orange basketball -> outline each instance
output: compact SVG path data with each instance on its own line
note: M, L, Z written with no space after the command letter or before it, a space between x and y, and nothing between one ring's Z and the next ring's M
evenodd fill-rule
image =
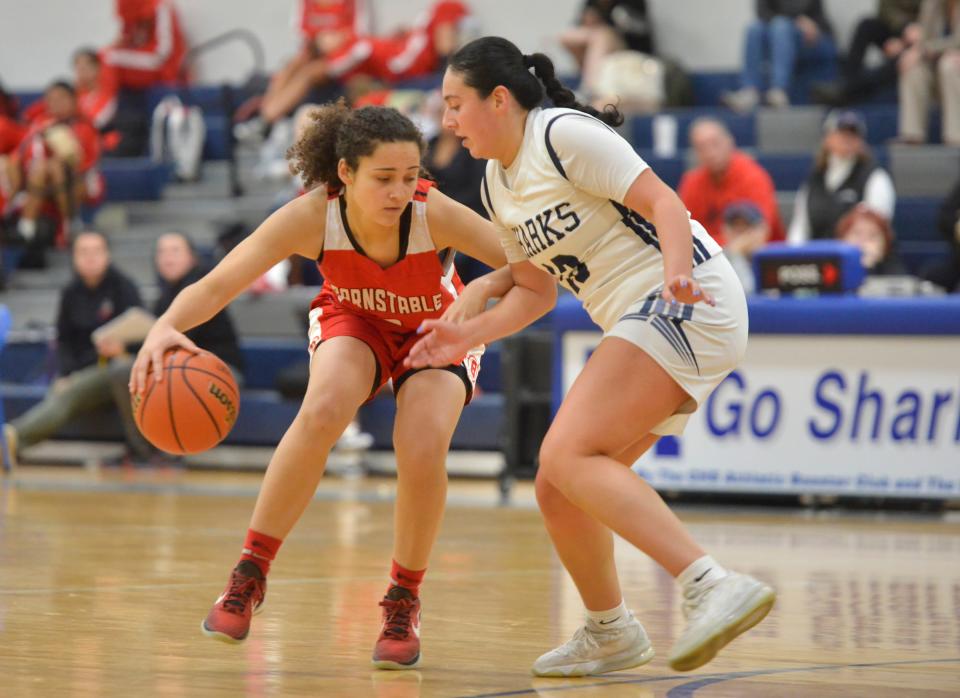
M210 352L191 353L181 348L177 348L164 354L163 380L156 383L152 368L148 373L144 391L131 397L134 415L138 427L147 440L161 450L177 455L197 453L212 448L225 438L235 423L239 410L239 392L231 371L225 363Z

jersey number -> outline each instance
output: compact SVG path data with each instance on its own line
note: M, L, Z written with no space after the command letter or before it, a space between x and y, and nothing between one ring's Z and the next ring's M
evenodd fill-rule
M559 278L561 282L565 282L575 293L579 293L580 289L579 284L585 283L590 276L590 272L586 264L574 256L570 255L557 255L552 258L552 266L549 264L545 265L547 270L553 275Z

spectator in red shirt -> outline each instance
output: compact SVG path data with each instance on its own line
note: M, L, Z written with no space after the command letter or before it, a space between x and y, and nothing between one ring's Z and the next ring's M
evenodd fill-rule
M732 135L721 121L706 117L694 121L690 128L689 139L696 155L698 166L686 172L680 182L678 193L694 219L700 222L721 245L726 243L722 231L724 210L732 203L746 201L752 202L760 209L770 229L770 241L784 240L785 236L777 205L774 184L769 174L753 159L737 149Z
M429 74L440 69L444 59L460 45L462 22L471 15L466 5L458 0L440 0L419 16L410 30L391 37L352 36L324 53L323 58L309 65L296 81L289 82L283 92L266 93L261 108L261 116L266 122L271 123L287 115L302 100L312 87L330 81L345 82L356 76L364 75L389 83Z
M102 131L110 124L116 111L118 86L118 76L115 68L103 64L96 50L89 48L82 48L75 52L73 60L75 86L79 110L97 129Z
M172 0L116 0L115 11L121 22L121 33L116 42L103 50L101 57L103 64L115 68L119 87L141 90L162 82L177 81L187 49L186 41L182 32L178 16Z
M357 36L364 35L368 32L365 0L301 0L298 4L298 25L301 36L301 49L286 65L274 74L260 105L261 118L266 124L270 124L289 115L295 107L303 101L312 87L327 80L327 58L355 42Z
M0 217L5 212L7 202L12 195L11 187L13 176L9 169L15 166L10 156L15 152L26 131L25 127L16 120L18 108L18 102L16 98L8 93L0 85Z
M45 116L41 116L34 121L20 143L15 156L17 166L9 169L14 179L10 186L15 193L23 190L24 195L18 228L19 233L29 242L35 236L37 219L45 207L61 221L63 238L68 239L72 219L78 215L80 202L95 202L102 193L102 182L96 167L100 155L99 134L92 124L80 113L75 91L68 82L55 82L48 87L44 95Z

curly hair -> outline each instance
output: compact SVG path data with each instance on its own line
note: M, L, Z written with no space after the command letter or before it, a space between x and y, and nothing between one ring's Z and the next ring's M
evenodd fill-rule
M421 156L425 151L425 144L421 133L411 120L393 108L372 106L351 110L342 98L336 102L325 105L309 113L311 121L297 141L287 152L291 173L299 175L307 189L319 183L338 188L342 183L337 172L339 160L343 159L351 169L356 169L360 158L371 155L379 143L410 142L416 144Z

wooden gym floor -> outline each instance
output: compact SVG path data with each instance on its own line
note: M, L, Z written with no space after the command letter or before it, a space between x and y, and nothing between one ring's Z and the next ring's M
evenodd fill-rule
M618 559L627 600L650 632L659 657L642 669L576 680L534 679L528 666L542 652L567 639L581 621L581 604L553 554L527 483L520 483L512 506L496 507L496 486L489 481L452 482L446 520L423 591L423 661L416 672L378 672L368 665L390 556L392 480L327 478L275 563L265 608L244 645L230 646L204 638L198 628L237 557L260 478L255 474L65 470L33 467L0 482L0 696L372 696L378 698L452 696L771 697L792 696L960 696L960 518L955 513L929 517L871 514L852 515L738 508L684 508L679 511L703 544L722 562L765 579L780 591L771 617L696 673L677 674L664 661L681 623L679 595L671 580L643 555L620 542Z

